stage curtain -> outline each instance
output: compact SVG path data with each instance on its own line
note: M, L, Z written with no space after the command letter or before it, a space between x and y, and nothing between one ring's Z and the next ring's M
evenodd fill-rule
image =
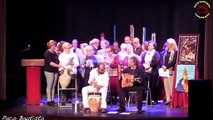
M5 4L6 0L0 0L0 100L6 100L6 59L5 61L6 57L6 31L5 26L6 28L5 21Z
M205 23L205 34L204 53L204 79L209 79L213 80L213 61L212 63L213 59L212 49L213 43L213 33L212 35L213 27L213 8L211 5L210 11L210 15L206 18ZM213 5L213 1L212 0L208 2L210 3L208 4ZM213 83L212 81L212 85L213 87Z
M210 12L210 16L208 16L208 17L205 21L205 35L204 52L204 57L205 55L204 60L204 79L208 79L212 80L212 92L213 90L213 73L212 75L213 71L213 61L212 63L213 59L212 49L213 43L213 33L212 35L213 27L213 8L211 5ZM213 1L211 0L209 0L209 4L212 5L213 5ZM213 102L213 91L212 93L212 104ZM213 108L213 105L212 106Z

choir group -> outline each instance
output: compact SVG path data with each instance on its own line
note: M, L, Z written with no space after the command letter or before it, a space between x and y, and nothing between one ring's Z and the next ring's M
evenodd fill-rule
M46 85L47 103L48 105L52 106L56 103L54 101L55 89L58 79L58 77L64 73L66 69L70 69L68 73L71 77L70 78L72 79L68 86L69 87L74 87L75 81L74 79L77 78L78 84L78 88L79 96L82 97L83 109L84 113L89 111L88 97L88 93L93 92L101 92L101 112L104 113L106 112L107 104L107 93L110 88L110 100L112 100L113 104L117 104L118 98L120 107L118 110L120 112L125 112L125 107L123 104L128 88L138 88L136 89L132 89L137 91L137 105L138 109L137 113L141 113L142 109L141 103L142 101L143 87L145 90L147 81L143 82L131 81L132 86L126 87L122 87L123 81L121 81L125 79L125 73L129 73L133 74L133 79L141 76L140 81L144 81L144 76L149 76L149 80L151 91L151 97L154 105L158 104L159 94L158 82L161 77L159 75L159 71L160 67L164 71L169 71L169 77L164 77L163 79L165 95L165 105L169 105L171 101L172 97L172 90L174 69L176 62L178 48L176 42L173 38L169 38L166 40L162 51L160 52L156 51L157 46L156 42L152 40L148 41L144 41L141 45L139 38L135 37L132 41L129 35L124 37L124 42L120 44L116 41L110 46L110 42L103 37L99 39L95 38L87 43L83 43L79 44L77 39L73 39L72 42L62 41L57 42L54 40L50 40L47 44L47 49L44 54L45 64L44 68L44 72L46 79L47 87ZM65 91L61 91L61 98L60 96L61 105L66 105L72 97L72 92Z

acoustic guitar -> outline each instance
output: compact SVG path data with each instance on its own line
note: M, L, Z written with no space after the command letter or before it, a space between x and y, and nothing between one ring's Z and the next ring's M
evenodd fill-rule
M128 87L132 87L135 81L136 82L141 83L141 77L136 78L135 79L133 74L125 73L123 74L122 75L122 80L121 87L124 88Z

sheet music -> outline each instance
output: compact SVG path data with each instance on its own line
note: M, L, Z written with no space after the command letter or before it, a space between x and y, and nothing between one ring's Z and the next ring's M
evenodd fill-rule
M170 75L169 76L169 72L168 68L165 72L163 69L164 68L161 68L157 71L159 72L159 76L164 77L169 77Z

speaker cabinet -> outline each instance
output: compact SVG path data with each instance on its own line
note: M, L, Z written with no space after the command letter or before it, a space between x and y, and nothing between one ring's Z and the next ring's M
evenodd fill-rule
M212 80L199 79L197 80L190 80L188 81L189 87L189 97L188 101L189 105L189 118L209 118L211 117L212 105L212 86Z

